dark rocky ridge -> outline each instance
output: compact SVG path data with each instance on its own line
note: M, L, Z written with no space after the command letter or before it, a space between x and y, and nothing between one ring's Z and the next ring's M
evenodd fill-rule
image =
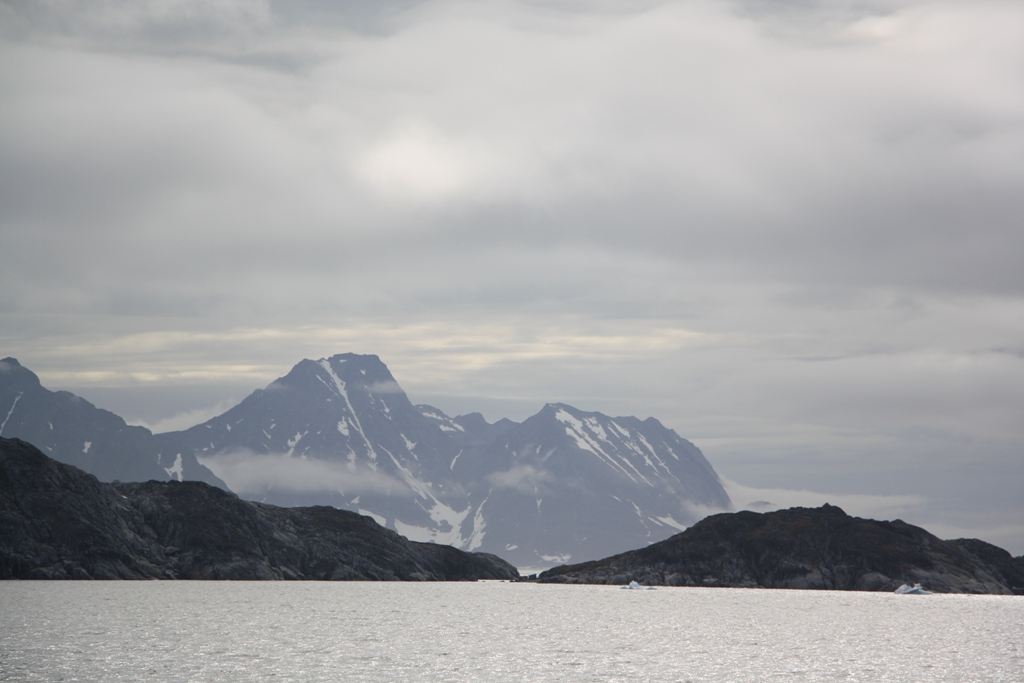
M930 591L952 593L1024 594L1024 557L1014 558L1006 551L977 539L942 540L924 530L901 521L874 521L849 516L838 507L827 505L817 509L797 508L762 514L747 511L710 516L682 533L642 549L591 562L556 567L541 574L538 581L557 583L624 584L634 580L647 585L744 587L892 591L904 583L922 583Z
M464 552L449 546L412 542L362 515L329 507L285 508L240 500L237 496L201 482L104 483L77 468L54 461L25 441L0 438L0 579L178 579L449 580L508 579L519 576L514 567L492 555Z

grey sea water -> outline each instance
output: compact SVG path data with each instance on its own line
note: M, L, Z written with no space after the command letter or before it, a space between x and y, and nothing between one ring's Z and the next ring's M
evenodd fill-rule
M596 681L892 681L920 683L935 681L1024 681L1024 598L985 596L899 596L891 594L691 588L632 591L611 587L535 585L492 582L423 584L381 583L117 582L0 582L0 681L264 681L329 682Z

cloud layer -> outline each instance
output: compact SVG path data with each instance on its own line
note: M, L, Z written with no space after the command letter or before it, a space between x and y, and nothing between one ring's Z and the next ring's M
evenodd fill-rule
M382 473L337 462L293 457L282 454L256 453L242 449L203 458L202 463L217 475L235 492L243 496L259 496L271 488L278 493L314 494L319 493L340 494L351 497L369 493L396 496L413 495L405 484Z
M0 345L55 387L105 390L224 385L221 393L134 418L153 423L263 386L300 359L348 351L378 353L410 394L448 410L523 418L553 399L615 414L654 415L700 445L718 469L749 486L924 497L919 519L937 519L941 509L975 516L978 497L991 501L984 525L1024 514L1021 502L1024 386L1024 192L1024 7L1009 0L957 3L928 0L799 3L761 0L620 3L403 1L382 3L179 1L80 3L12 0L0 3Z

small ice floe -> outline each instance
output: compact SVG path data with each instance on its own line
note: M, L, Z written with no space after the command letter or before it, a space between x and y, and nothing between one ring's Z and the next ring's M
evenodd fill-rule
M635 580L630 582L630 584L625 586L621 586L622 589L633 590L656 590L653 586L643 587Z
M895 590L895 594L906 594L929 595L933 592L924 589L921 583L916 583L912 586L904 584Z

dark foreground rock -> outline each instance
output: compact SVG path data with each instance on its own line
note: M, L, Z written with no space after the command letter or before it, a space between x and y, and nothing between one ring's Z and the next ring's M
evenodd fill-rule
M598 561L556 567L541 574L538 581L556 583L626 584L634 580L646 585L743 587L891 591L904 583L922 583L930 591L952 593L1024 594L1024 557L1014 558L1003 549L973 538L944 541L924 530L901 521L873 521L849 516L838 507L827 505L817 509L797 508L762 514L747 511L714 515L665 541Z
M29 444L19 440L0 438L0 579L226 579L249 580L296 579L321 580L463 580L516 578L519 574L510 564L493 555L464 552L449 546L412 542L365 516L329 507L283 508L240 500L237 496L201 482L104 483L77 468L54 461Z

